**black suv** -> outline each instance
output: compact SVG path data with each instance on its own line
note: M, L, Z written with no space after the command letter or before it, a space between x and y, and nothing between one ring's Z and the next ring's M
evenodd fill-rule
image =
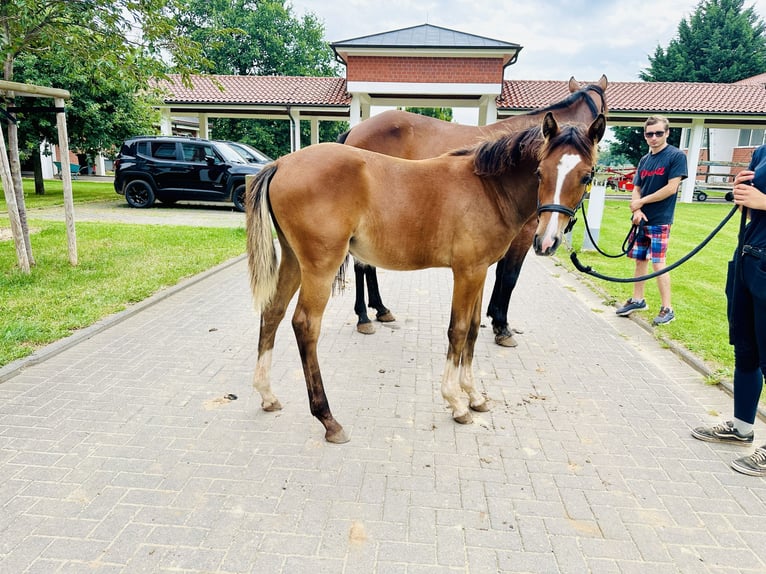
M245 177L259 172L263 165L249 163L226 143L197 138L174 136L139 136L125 141L114 164L114 186L117 193L124 195L128 204L133 207L144 208L151 206L156 199L164 203L173 203L180 200L217 201L232 201L237 211L244 211Z

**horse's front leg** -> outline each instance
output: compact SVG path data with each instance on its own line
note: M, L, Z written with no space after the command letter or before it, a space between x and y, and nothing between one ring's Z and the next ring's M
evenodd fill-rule
M479 291L479 295L474 306L470 327L467 334L466 343L461 356L460 373L460 385L462 389L469 397L469 408L478 412L485 412L489 410L489 406L485 397L476 389L474 376L472 366L472 362L474 355L475 344L478 337L481 317L481 291Z
M277 329L285 314L287 306L300 285L300 270L292 250L283 246L276 291L272 299L264 308L261 313L258 347L258 357L254 374L253 385L261 396L261 405L264 410L269 412L279 410L283 407L271 389L270 377L273 349Z
M317 344L321 329L322 317L331 292L333 276L324 279L314 276L308 277L304 275L301 284L301 288L292 323L302 363L307 389L311 413L321 422L325 429L325 440L334 443L344 443L349 440L341 425L335 420L331 412L324 388L317 355Z
M453 413L453 418L457 423L466 424L472 422L472 418L469 407L461 388L461 362L471 329L476 316L477 305L480 305L481 291L486 270L483 275L479 273L473 273L467 276L453 269L454 283L451 314L448 332L448 350L446 363L441 382L441 389L442 395L452 409ZM468 370L472 367L469 359Z

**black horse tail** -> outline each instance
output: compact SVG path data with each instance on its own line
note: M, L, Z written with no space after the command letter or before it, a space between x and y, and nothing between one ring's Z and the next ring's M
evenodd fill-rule
M341 144L345 144L347 137L351 130L349 129L339 135L336 141L336 142Z

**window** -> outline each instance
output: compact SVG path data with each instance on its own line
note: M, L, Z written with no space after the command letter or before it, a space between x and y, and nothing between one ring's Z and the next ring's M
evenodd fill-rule
M176 146L175 142L151 142L151 156L157 159L170 160L176 160Z
M763 144L765 141L766 130L762 129L741 129L739 133L738 143L738 147L757 147Z

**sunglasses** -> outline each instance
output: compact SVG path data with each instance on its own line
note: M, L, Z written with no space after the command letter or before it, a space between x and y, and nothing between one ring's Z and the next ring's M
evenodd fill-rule
M653 137L659 137L663 136L666 132L664 129L663 131L645 132L644 135L646 139L649 139Z

